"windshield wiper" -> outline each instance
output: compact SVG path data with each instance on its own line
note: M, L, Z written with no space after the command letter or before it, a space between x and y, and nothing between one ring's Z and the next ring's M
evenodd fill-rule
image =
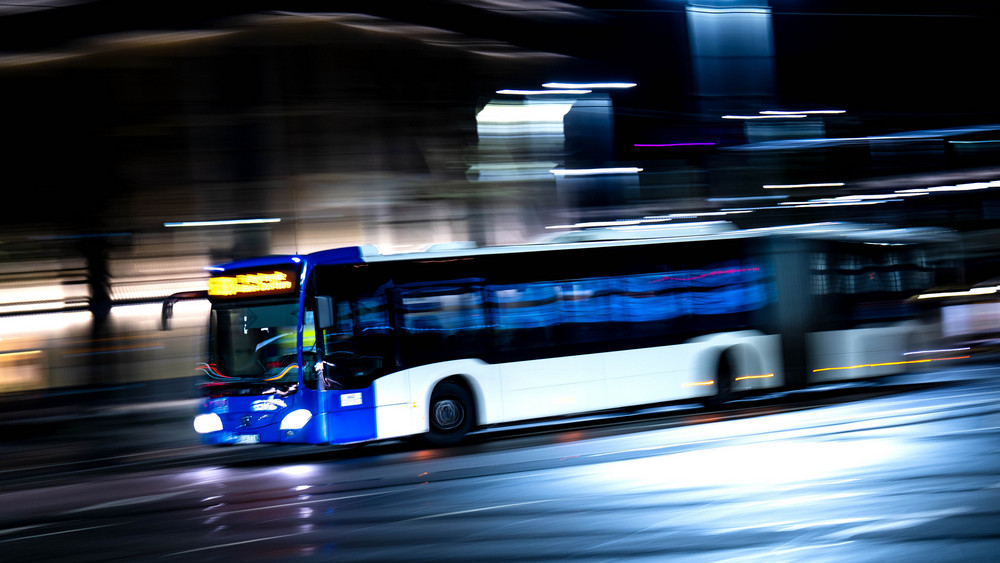
M276 336L263 341L257 344L254 351L255 353L265 346L277 340L286 336L294 336L293 333L284 333Z

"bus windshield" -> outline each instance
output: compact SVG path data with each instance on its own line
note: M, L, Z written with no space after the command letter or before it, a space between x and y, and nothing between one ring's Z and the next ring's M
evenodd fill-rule
M213 308L211 316L209 375L221 379L237 379L286 384L296 382L298 377L296 340L298 303L288 302L279 304L245 305L223 305ZM307 346L314 345L310 341Z

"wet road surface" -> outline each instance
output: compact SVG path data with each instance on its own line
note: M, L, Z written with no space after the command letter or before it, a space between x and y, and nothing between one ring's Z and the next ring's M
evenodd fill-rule
M9 561L214 560L462 561L471 560L544 561L664 561L991 561L1000 553L1000 367L979 366L968 380L817 406L753 404L712 412L698 409L634 418L620 424L580 424L538 433L508 432L482 437L456 449L430 450L406 442L351 449L296 447L204 448L176 440L157 450L113 452L99 463L8 464L0 487L0 554ZM145 429L151 438L170 433L169 427ZM5 446L5 458L16 450Z

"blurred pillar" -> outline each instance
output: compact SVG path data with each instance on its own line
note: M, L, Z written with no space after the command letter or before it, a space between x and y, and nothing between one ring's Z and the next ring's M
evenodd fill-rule
M686 7L696 97L700 97L703 111L726 111L739 103L757 105L768 100L775 93L774 56L771 10L766 0L691 0Z
M109 318L112 307L108 261L108 241L102 236L86 236L81 240L80 249L86 260L89 295L88 307L92 317L88 355L87 372L85 384L91 386L106 383L106 375L110 367L105 364L99 351L110 336Z

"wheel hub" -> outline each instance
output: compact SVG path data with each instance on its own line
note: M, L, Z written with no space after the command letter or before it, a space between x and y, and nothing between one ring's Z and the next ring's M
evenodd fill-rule
M464 416L464 412L461 405L458 401L451 399L444 399L437 402L434 407L433 418L435 426L443 430L448 430L456 428L462 423Z

